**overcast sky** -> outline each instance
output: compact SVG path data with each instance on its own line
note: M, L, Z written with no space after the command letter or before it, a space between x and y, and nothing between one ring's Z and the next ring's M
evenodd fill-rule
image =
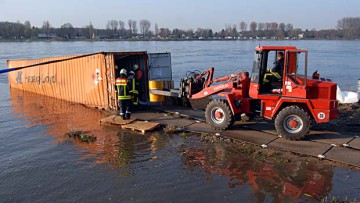
M152 23L152 30L156 22L160 27L179 28L183 29L187 28L191 28L195 29L199 27L208 28L219 30L225 27L225 24L238 24L241 20L248 23L252 21L261 22L278 22L293 23L295 27L299 27L303 29L312 29L335 28L338 19L345 17L356 17L360 16L360 0L251 0L223 0L219 1L205 0L178 0L176 1L166 0L61 0L0 0L0 21L18 21L23 22L28 19L35 26L41 26L44 20L49 20L52 26L59 27L63 24L68 22L72 23L75 27L82 27L90 22L97 28L105 28L107 21L111 19L122 20L126 23L128 19L140 20L141 19L149 19Z

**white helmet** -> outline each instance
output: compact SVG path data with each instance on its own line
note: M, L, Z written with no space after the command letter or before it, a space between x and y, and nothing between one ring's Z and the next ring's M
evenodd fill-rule
M127 75L127 73L126 69L121 69L120 74Z
M133 68L135 71L139 69L139 65L135 64L133 67Z
M133 75L131 76L135 75L134 71L130 71L129 74L130 76Z

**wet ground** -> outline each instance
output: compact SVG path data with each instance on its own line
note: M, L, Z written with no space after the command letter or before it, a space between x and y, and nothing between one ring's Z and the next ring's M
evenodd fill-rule
M228 143L205 139L200 135L179 135L167 134L161 131L154 132L143 135L136 133L98 125L99 119L105 116L104 112L87 108L83 106L16 90L9 90L6 84L0 84L1 93L0 106L0 132L0 199L5 202L34 201L47 202L55 200L60 201L98 201L149 202L193 202L198 201L218 202L222 201L237 202L286 202L316 200L326 197L336 197L341 200L348 199L360 199L360 175L357 171L313 158L295 156L289 153L261 149L245 143ZM67 138L63 135L70 130L77 129L91 132L98 139L93 143L85 143Z

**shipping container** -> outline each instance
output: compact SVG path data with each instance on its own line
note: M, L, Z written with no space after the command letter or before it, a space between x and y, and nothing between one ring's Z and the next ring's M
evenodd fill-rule
M149 102L149 90L148 85L150 80L172 81L171 57L170 53L125 52L101 52L91 54L55 57L38 59L8 60L7 63L8 68L22 68L22 69L8 73L9 83L10 87L51 97L81 104L88 106L106 110L114 110L118 109L115 80L119 75L120 69L125 68L129 72L135 64L139 65L143 73L143 78L141 82L141 91L140 100L144 102Z

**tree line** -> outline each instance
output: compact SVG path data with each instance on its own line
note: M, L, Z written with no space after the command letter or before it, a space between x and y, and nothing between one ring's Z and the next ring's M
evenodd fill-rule
M80 28L75 27L70 23L66 23L59 27L53 27L49 21L44 21L42 27L36 27L31 25L30 20L23 23L17 22L0 22L0 39L27 39L48 38L75 39L130 39L134 38L147 39L360 39L360 17L346 17L338 20L336 28L332 29L316 30L303 30L299 28L294 28L293 24L289 23L265 22L254 22L247 23L242 21L237 24L225 24L224 28L215 32L209 28L199 28L195 30L191 29L172 29L160 27L156 22L152 31L151 27L152 23L145 19L138 21L130 19L126 22L119 20L109 20L106 25L105 29L96 28L90 23Z

